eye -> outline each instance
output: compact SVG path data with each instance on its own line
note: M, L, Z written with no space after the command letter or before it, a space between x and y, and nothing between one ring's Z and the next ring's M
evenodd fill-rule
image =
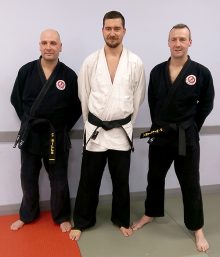
M119 27L115 27L114 30L118 32L119 31L122 29Z
M53 41L51 43L52 46L56 46L57 44L57 42Z

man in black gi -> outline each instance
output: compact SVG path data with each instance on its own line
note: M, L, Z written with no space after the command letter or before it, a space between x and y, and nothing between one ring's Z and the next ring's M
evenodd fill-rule
M40 213L39 202L39 189L38 182L40 170L43 162L49 177L51 189L51 210L53 219L56 224L59 224L62 232L69 231L71 227L70 220L70 200L67 173L69 150L71 144L69 136L69 132L81 115L81 105L78 96L77 76L74 71L58 60L58 56L62 49L62 45L59 34L56 30L49 29L42 32L40 38L40 47L41 55L39 59L28 63L21 67L18 73L11 96L11 101L21 122L21 127L15 143L21 150L21 184L23 193L23 197L19 213L20 218L11 225L11 230L19 230L24 224L29 223L38 218Z
M198 251L205 251L210 247L203 233L204 218L203 215L203 208L201 192L199 180L199 161L200 155L199 132L206 118L213 108L214 92L213 81L210 71L205 67L198 63L192 61L188 55L188 49L192 43L190 30L185 24L178 24L170 30L168 42L171 54L169 60L158 65L151 70L148 92L148 98L152 123L152 130L163 128L164 133L149 139L149 167L148 176L147 197L145 203L145 215L137 222L133 224L133 230L137 230L146 224L152 221L154 217L159 217L164 216L164 199L165 177L172 163L174 162L175 171L180 184L183 198L184 212L184 221L187 228L195 233L195 242Z

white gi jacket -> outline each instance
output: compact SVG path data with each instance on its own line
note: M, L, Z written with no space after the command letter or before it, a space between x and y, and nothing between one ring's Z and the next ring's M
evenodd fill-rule
M139 57L125 48L123 48L113 83L112 83L109 72L105 55L104 48L100 49L86 58L80 70L78 79L79 93L79 97L81 101L83 117L85 128L86 141L90 138L96 127L88 122L88 113L90 112L103 121L107 121L123 119L132 114L131 118L131 122L123 126L130 138L132 139L133 125L138 112L139 107L144 100L146 85L145 75L143 63ZM104 151L108 149L119 150L130 150L130 145L122 128L116 128L106 131L102 128L98 128L99 133L95 140L90 139L86 147L87 150L92 151Z

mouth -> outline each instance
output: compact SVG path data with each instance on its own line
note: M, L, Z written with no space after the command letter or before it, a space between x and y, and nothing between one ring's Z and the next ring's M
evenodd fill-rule
M177 50L173 50L177 53L181 53L183 51L179 49L175 49Z
M113 40L117 40L117 38L115 36L111 37L113 36L109 37L108 36L108 40L115 41Z

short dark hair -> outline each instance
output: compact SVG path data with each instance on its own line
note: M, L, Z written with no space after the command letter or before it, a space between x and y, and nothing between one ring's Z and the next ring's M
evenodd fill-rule
M113 19L120 18L122 21L122 25L124 29L125 27L125 19L124 17L120 12L116 11L112 11L108 12L104 15L103 20L103 26L104 28L105 20L108 19Z
M190 29L186 24L180 23L175 25L171 28L170 33L172 29L178 29L187 28L189 32L189 38L191 41L191 33Z

